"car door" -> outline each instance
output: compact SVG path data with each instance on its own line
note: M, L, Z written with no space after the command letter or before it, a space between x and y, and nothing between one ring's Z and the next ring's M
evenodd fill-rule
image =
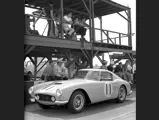
M103 89L105 98L104 97L105 100L115 98L116 94L117 83L118 82L114 81L113 76L113 74L107 71L101 71L100 80L100 81L103 85Z

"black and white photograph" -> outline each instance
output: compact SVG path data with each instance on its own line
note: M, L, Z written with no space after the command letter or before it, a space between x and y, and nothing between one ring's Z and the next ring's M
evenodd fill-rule
M24 120L136 120L136 0L24 0L24 48Z

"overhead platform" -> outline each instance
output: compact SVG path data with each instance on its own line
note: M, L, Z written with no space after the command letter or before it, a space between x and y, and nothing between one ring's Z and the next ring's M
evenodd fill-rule
M114 13L120 12L123 11L130 9L130 8L117 3L110 0L93 0L95 13L94 12L95 16L95 17L107 15ZM89 18L89 12L88 14L89 7L87 11L85 8L85 6L89 6L89 2L90 0L67 0L63 0L64 14L71 11L72 12L74 16L81 16L81 14L87 18ZM39 9L46 7L48 7L49 3L53 2L52 3L55 8L60 8L61 0L25 0L25 6L28 7ZM84 6L83 2L84 1L85 3L86 4Z
M75 53L81 51L81 49L83 49L90 51L92 50L92 43L89 42L85 42L83 48L81 46L81 42L79 41L63 39L58 39L49 37L39 36L29 35L25 35L24 38L24 44L27 46L33 46L34 48L35 49L31 50L34 54L35 55L37 51L37 55L39 52L39 55L43 53L55 53L54 48L62 49L66 50L70 50ZM99 53L112 52L125 52L132 53L132 47L121 45L116 44L112 44L102 43L94 42L93 47L94 45L94 52L100 51L99 52Z

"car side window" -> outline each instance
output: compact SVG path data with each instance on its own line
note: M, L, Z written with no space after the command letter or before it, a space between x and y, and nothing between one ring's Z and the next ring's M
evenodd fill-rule
M99 71L92 71L91 74L88 75L88 79L97 80L99 80Z
M101 72L101 80L112 80L112 74L108 72Z

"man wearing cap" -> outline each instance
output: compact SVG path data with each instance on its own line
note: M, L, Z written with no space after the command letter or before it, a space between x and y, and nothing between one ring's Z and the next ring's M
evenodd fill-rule
M68 71L63 62L61 59L58 59L57 62L58 63L54 65L55 79L60 80L67 80L68 78Z
M107 61L105 59L102 63L101 69L106 69L107 71Z

